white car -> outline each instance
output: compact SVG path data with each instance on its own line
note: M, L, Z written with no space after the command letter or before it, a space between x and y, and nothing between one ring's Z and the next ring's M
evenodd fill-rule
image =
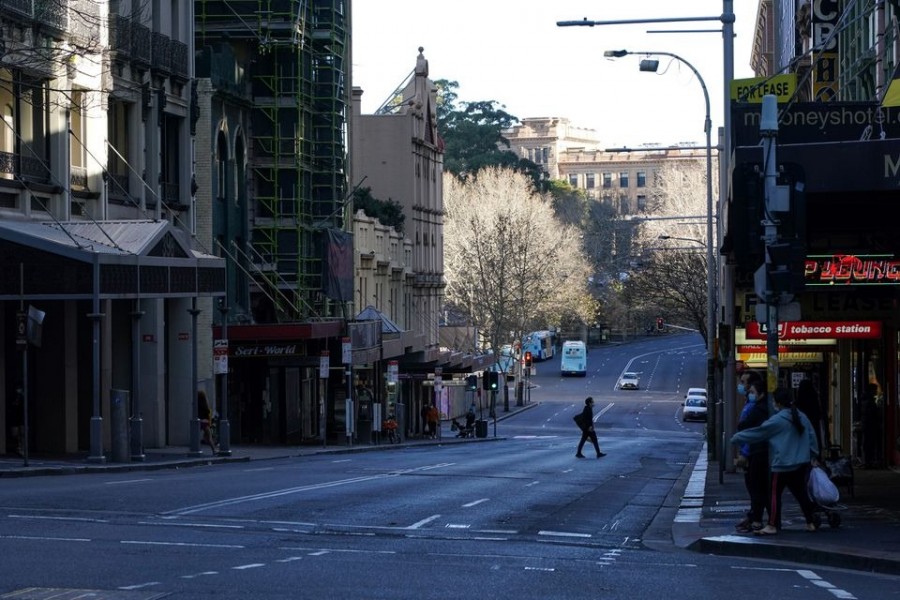
M620 378L618 384L619 389L629 389L638 390L640 380L638 374L633 372L624 372Z
M688 395L682 404L682 422L693 421L707 421L707 397L699 395Z
M707 390L704 388L694 387L690 387L685 394L685 398L692 396L700 396L704 398L708 398Z

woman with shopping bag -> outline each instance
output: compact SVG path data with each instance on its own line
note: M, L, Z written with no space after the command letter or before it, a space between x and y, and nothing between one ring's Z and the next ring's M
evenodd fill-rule
M799 504L805 518L807 531L817 530L814 518L815 505L808 495L807 487L811 462L818 457L819 449L813 427L808 418L792 404L790 391L779 387L774 394L775 414L759 426L737 432L731 439L732 444L769 442L769 455L771 475L767 525L754 533L761 535L773 535L778 533L778 525L781 521L782 495L785 488L789 489Z

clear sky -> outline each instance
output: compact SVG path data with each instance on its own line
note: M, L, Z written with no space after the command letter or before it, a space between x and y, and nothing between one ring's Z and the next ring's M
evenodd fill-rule
M710 99L714 145L717 141L716 130L723 125L723 45L720 20L724 4L719 0L493 0L353 0L353 85L363 89L363 113L373 113L411 73L420 45L429 62L430 78L458 81L459 101L495 100L515 117L567 117L576 126L596 129L605 147L654 143L669 145L684 143L704 144L705 101L700 83L685 64L661 56L658 73L639 72L640 55L608 60L603 55L604 50L663 51L678 55L696 68L706 85ZM749 64L758 0L733 0L734 23L734 73L736 79L752 77ZM678 18L717 17L712 21L568 27L556 26L557 21L601 21ZM672 30L718 30L708 32L650 33L649 31Z

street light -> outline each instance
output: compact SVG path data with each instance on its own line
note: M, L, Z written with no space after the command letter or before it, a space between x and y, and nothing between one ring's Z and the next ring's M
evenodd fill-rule
M678 61L691 69L702 87L705 105L704 129L706 138L706 214L707 287L707 391L715 398L714 342L715 322L715 270L713 246L713 217L712 168L712 155L710 101L706 85L701 75L691 63L676 54L668 52L636 52L625 50L606 50L603 55L610 58L619 58L627 55L666 56ZM712 437L714 441L715 454L721 466L723 440L721 434L723 421L721 411L717 409L715 400L713 399L711 421L713 425ZM644 58L640 64L640 70L646 72L657 72L659 60Z

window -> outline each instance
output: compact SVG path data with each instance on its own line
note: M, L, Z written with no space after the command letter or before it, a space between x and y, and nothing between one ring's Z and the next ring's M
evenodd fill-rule
M569 177L569 183L572 187L577 188L578 186L578 175L576 174L570 174Z
M595 186L595 174L593 173L589 173L585 175L586 179L586 188L589 189L593 189Z
M612 174L608 172L604 172L602 175L602 182L603 188L607 189L612 187Z
M639 194L636 198L638 210L643 212L647 210L647 198L644 194Z
M646 171L638 171L636 175L636 187L641 188L646 187Z
M619 178L620 188L629 188L629 174L626 172L619 172Z

